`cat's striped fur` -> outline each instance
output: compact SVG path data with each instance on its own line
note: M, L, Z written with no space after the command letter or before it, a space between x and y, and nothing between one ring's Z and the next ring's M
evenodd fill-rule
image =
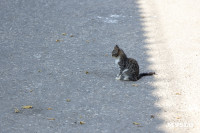
M127 57L123 50L118 47L118 46L117 44L114 48L114 50L112 52L112 57L116 58L115 59L115 63L119 65L120 71L121 72L117 75L116 79L121 80L127 80L136 81L140 79L141 77L146 76L154 75L155 73L156 72L143 73L139 74L139 66L136 60L132 58L127 58Z

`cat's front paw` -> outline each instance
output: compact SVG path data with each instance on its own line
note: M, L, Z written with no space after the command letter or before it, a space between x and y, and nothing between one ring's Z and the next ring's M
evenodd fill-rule
M114 78L117 80L120 80L120 78L118 77Z
M118 74L116 78L114 79L119 80L121 79L121 75Z

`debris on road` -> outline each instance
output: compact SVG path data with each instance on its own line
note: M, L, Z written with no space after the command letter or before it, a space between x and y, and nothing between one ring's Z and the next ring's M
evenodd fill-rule
M135 125L140 125L140 123L134 122L132 123Z
M85 124L85 122L81 121L80 122L81 125Z
M90 72L87 71L84 73L88 74Z
M48 120L55 120L55 118L48 118Z
M62 33L63 36L66 36L68 34L66 33Z
M67 102L71 102L71 99L66 99Z
M137 87L139 85L135 84L132 84L132 86Z
M15 108L15 113L19 113L21 111L17 108Z
M28 106L22 106L23 109L32 109L34 107L30 105L26 105Z

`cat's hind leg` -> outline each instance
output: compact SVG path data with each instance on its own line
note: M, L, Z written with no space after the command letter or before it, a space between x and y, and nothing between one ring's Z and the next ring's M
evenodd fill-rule
M131 80L128 78L130 77L124 74L123 80L127 81Z
M123 80L127 81L131 80L129 78L128 72L128 69L125 69L122 73Z
M136 77L130 77L130 79L129 77L130 81L137 81L139 79Z

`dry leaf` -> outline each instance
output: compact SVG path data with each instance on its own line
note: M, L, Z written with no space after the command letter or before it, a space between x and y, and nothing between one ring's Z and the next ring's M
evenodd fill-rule
M66 33L62 33L62 35L66 36L68 34Z
M33 90L30 90L31 93Z
M140 125L140 123L134 122L132 123L135 125Z
M74 35L70 35L70 37L74 37Z
M86 40L87 43L89 43L89 40Z
M108 54L105 54L105 56L108 56Z
M81 121L80 122L81 125L85 124L85 122Z
M47 110L52 110L52 108L47 108Z
M71 99L66 99L67 102L71 102Z
M41 70L38 70L38 72L41 72Z
M56 42L60 42L59 38L58 40L57 38Z
M139 85L135 84L132 84L132 86L137 87Z
M176 93L176 95L181 95L181 93Z
M48 120L55 120L55 118L48 118Z
M176 119L181 119L181 117L177 117Z
M21 111L19 109L15 108L15 113L19 113Z
M88 74L90 72L87 71L84 73Z
M30 109L34 107L30 105L29 105L25 106L22 106L23 109Z

